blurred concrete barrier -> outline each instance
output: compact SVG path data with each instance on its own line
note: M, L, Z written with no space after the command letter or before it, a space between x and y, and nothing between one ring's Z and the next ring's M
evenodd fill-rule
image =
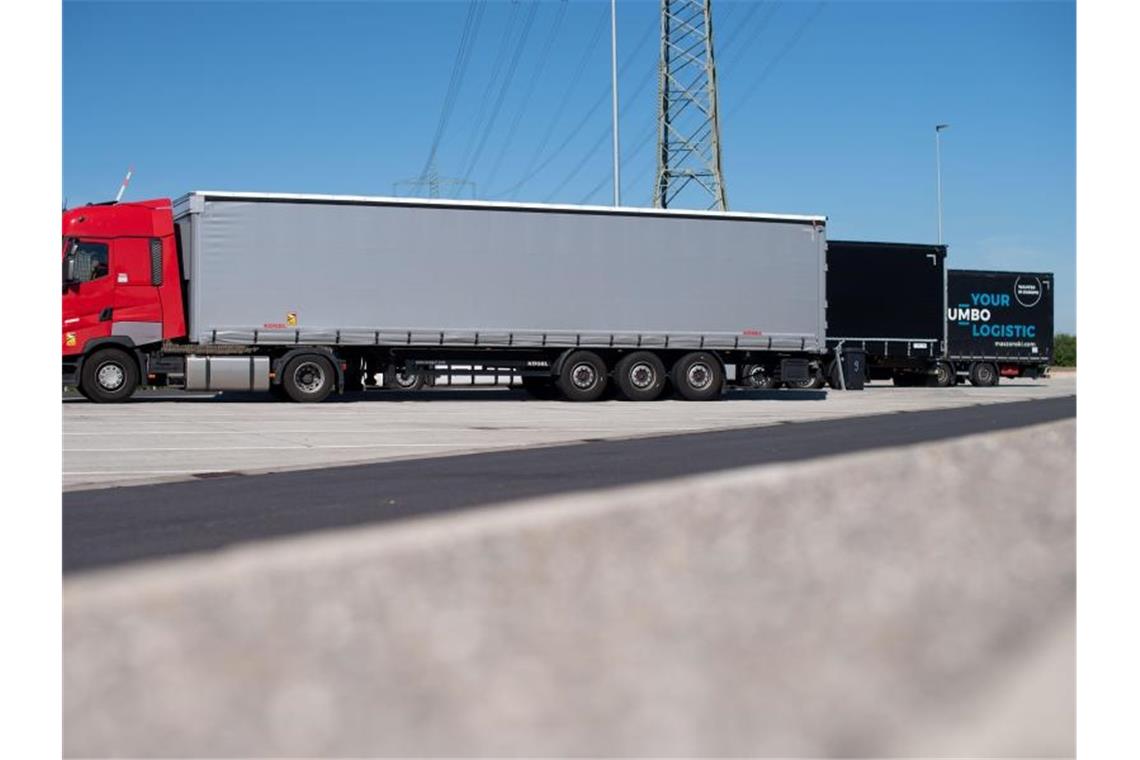
M1075 423L1071 421L938 443L533 501L400 525L337 532L243 547L223 553L81 576L64 584L64 737L67 756L684 755L878 756L891 755L1053 756L1074 754L1072 617L1075 585Z

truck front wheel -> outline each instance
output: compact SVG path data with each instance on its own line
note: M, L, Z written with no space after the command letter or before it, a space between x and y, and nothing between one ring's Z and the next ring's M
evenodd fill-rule
M281 382L281 387L288 398L296 402L311 403L323 401L332 392L335 381L334 367L327 358L317 355L302 355L294 358L287 364Z
M135 359L122 350L114 348L96 350L84 361L80 381L80 387L82 394L95 403L111 403L125 401L133 394L139 384L139 372Z
M692 352L680 358L672 368L672 379L674 387L679 395L686 400L695 401L713 400L719 397L722 390L724 375L719 361L712 355L706 352Z

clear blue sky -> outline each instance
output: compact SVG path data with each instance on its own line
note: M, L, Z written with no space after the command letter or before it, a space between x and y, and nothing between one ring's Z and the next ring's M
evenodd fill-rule
M945 232L953 267L1055 271L1057 330L1075 331L1075 5L1070 2L714 2L724 169L730 207L740 210L827 214L830 237L933 243L937 236L933 124L950 122L942 142ZM437 130L469 2L90 2L67 0L63 16L64 191L69 205L112 198L128 164L136 169L127 197L175 196L192 189L392 194L395 182L420 175ZM610 203L608 2L541 0L531 14L531 1L490 0L486 5L438 152L439 174L472 180L480 197L535 201ZM618 0L624 203L648 206L652 186L658 23L658 0ZM508 87L499 90L510 69L517 48L521 50Z

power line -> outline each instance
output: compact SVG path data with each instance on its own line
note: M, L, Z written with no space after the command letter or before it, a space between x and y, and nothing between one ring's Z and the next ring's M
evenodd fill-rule
M738 113L745 101L754 94L779 62L791 51L827 5L827 0L823 0L816 5L814 10L801 24L788 42L752 82L746 90L743 96L738 99L733 109L726 115L730 116Z
M443 105L431 146L420 176L421 180L426 177L434 162L436 153L444 135L459 91L463 80L485 8L485 0L473 0L469 5L446 92Z
M537 0L533 0L529 5L523 28L507 70L500 87L489 119L479 141L478 146L463 176L464 181L468 179L478 162L488 139L492 133L506 95L512 82L531 30L538 6Z
M610 95L608 91L603 91L600 96L585 113L568 135L549 157L521 180L501 193L497 193L494 197L501 197L515 191L540 172L561 154L561 153L589 122L591 118L598 109L607 102ZM637 54L649 39L654 27L649 27L640 39L619 69L619 76L625 73ZM609 134L608 127L605 134Z
M537 146L522 175L523 179L502 193L496 194L497 198L512 193L528 182L537 173L534 169L556 127L561 123L561 117L578 85L586 67L593 53L600 41L602 33L609 18L609 10L603 6L596 25L573 74L556 111L546 131Z
M509 54L510 46L518 16L519 0L511 0L510 13L504 29L502 40L498 47L498 51L491 68L490 76L479 99L479 106L476 118L468 124L468 139L459 162L459 166L467 166L482 127L487 109L491 101L494 90L499 81L500 74Z
M575 164L570 173L544 200L549 200L554 196L580 172L599 150L610 133L607 126L601 133L580 161ZM626 100L619 109L619 116L624 115L630 105L635 102L640 94L652 80L656 72L655 68L648 71L635 87L632 94L626 96ZM612 181L612 175L608 175L602 182L608 183ZM622 159L620 165L624 167L629 157Z
M748 35L742 47L738 48L733 48L734 55L726 59L728 62L728 68L731 72L737 64L745 59L747 53L756 43L762 39L764 30L768 27L772 19L782 6L779 4L774 4L769 7L769 12L763 15L759 20L755 27Z
M496 177L507 150L513 144L513 138L521 121L539 80L546 66L565 17L568 4L567 0L560 0L557 12L547 35L540 49L540 59L534 68L526 90L501 146L491 170L486 181L487 186L493 186Z

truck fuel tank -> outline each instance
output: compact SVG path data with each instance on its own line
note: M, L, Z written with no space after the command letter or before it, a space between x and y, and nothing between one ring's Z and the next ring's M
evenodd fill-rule
M185 390L198 391L223 390L264 391L269 389L270 381L270 365L269 358L265 356L186 356Z

